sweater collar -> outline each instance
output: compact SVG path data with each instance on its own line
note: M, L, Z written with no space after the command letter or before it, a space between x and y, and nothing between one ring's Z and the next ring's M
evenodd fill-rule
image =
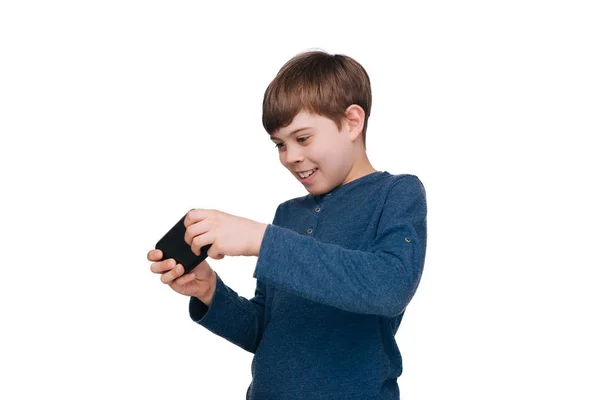
M331 196L336 197L354 187L368 183L374 181L383 176L390 173L386 171L376 171L358 178L343 185L339 185L328 192L319 195L315 195L311 194L309 195L314 201L319 202L326 197L330 198Z

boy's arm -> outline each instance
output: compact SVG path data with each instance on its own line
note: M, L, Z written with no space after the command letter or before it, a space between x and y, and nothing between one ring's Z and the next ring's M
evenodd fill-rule
M239 295L222 281L217 273L217 279L215 289L211 304L207 306L196 297L191 297L189 305L189 312L191 319L217 335L254 354L263 335L266 285L257 278L254 298L249 300ZM272 224L278 224L278 215L276 211Z
M212 332L248 351L254 353L262 336L263 331L265 287L263 283L257 280L255 292L255 296L249 300L240 296L225 284L217 274L216 290L209 308L196 297L191 297L189 305L189 312L192 319Z
M351 250L336 244L320 242L313 237L300 234L292 230L271 224L267 226L260 248L254 277L264 282L291 292L313 301L333 306L351 312L393 317L402 313L412 298L420 281L424 264L426 243L426 206L425 189L417 177L409 175L403 177L393 184L385 201L374 245L370 251Z

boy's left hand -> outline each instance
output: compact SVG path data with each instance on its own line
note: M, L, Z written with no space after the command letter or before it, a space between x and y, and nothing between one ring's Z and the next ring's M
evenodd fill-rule
M213 243L206 254L213 259L221 259L225 256L258 256L264 233L268 224L261 223L245 218L232 215L218 210L198 209L192 209L186 215L184 222L186 229L184 239L186 243L190 245L193 253L199 256L201 247Z

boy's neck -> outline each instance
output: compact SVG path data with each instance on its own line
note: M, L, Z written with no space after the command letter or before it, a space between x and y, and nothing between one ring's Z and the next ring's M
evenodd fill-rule
M371 164L365 152L355 163L348 175L344 183L344 184L352 181L366 175L367 175L377 171Z

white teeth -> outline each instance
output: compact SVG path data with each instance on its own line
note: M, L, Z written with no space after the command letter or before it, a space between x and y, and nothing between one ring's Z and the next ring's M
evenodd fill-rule
M305 178L311 175L316 169L312 169L314 170L311 170L307 172L303 173L299 173L299 175L302 177L300 178Z

